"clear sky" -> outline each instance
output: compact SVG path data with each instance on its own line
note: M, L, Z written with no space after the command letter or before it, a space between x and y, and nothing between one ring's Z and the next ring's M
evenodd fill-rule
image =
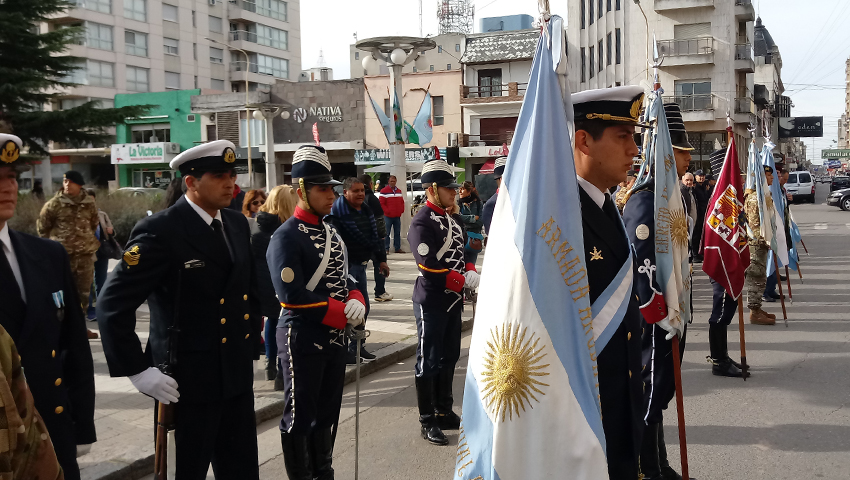
M793 100L792 116L824 116L824 138L805 139L809 158L820 164L820 149L831 148L837 137L837 121L844 110L845 63L850 53L850 0L753 0L757 12L778 46L783 60L782 78L788 95ZM419 36L419 0L320 0L301 2L302 53L303 68L315 67L322 49L326 65L333 68L335 79L348 78L350 67L348 54L355 32L360 39L383 35L400 35ZM538 13L537 0L476 0L476 32L478 20L485 17L525 13L536 17ZM424 35L437 33L437 0L422 0L422 31ZM568 0L551 0L551 13L565 15Z

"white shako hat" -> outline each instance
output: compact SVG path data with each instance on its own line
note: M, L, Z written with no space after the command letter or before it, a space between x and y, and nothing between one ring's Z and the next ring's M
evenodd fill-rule
M302 178L305 183L315 185L339 185L342 183L333 179L331 173L331 166L328 157L324 148L320 146L310 145L303 145L297 149L293 156L291 175L293 179Z
M0 167L5 166L10 166L15 170L20 172L28 170L29 166L20 156L20 151L22 147L22 142L20 138L14 135L8 134L0 134Z
M643 88L638 86L622 86L618 87L588 90L572 94L571 99L574 111L574 118L576 123L592 121L600 121L609 123L639 126L647 126L639 122L640 113L643 107L644 93Z
M181 153L170 162L170 167L175 170L179 170L182 175L202 174L208 172L217 172L235 169L236 156L235 153L235 145L231 142L227 140L216 140L193 147Z
M456 182L453 169L449 164L440 158L436 158L428 161L423 166L420 181L423 187L426 188L436 183L438 187L455 188L461 187Z
M503 175L507 159L506 155L495 159L494 166L494 178L501 178Z

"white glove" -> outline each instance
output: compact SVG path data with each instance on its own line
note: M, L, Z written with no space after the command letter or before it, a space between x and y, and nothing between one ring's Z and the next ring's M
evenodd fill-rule
M81 445L77 445L76 448L76 456L79 457L83 456L87 454L91 451L92 445L93 444L85 444Z
M465 282L464 286L472 290L476 289L478 287L480 280L480 276L477 272L473 271L468 271L464 274Z
M668 333L665 339L668 340L672 340L674 334L678 335L681 340L684 332L681 320L677 317L672 323L668 316L663 319L655 324L667 331Z
M344 313L347 319L347 324L351 325L355 327L363 323L366 312L366 306L357 299L351 299L346 302L344 310Z
M134 387L140 392L154 398L164 404L177 403L179 398L178 385L176 380L164 374L158 369L154 367L151 367L138 374L129 377Z

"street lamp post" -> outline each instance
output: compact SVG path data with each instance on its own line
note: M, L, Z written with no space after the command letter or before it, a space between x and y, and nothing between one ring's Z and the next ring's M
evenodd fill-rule
M225 46L229 49L238 51L245 55L246 66L245 71L245 94L246 99L245 103L246 109L246 133L247 149L248 167L249 185L250 189L254 189L254 184L251 145L251 113L249 107L249 82L250 64L249 55L245 50L233 47L232 45L208 37L204 37L208 40L214 43Z
M253 112L254 118L258 120L265 120L266 136L266 188L269 193L277 184L277 166L275 162L273 123L273 118L279 114L284 121L290 117L290 112L279 106L272 106L269 108L259 108Z
M402 85L402 75L404 66L419 59L421 53L435 48L436 44L434 40L428 38L408 37L376 37L356 42L356 48L369 53L363 60L364 69L368 70L378 59L386 62L389 67L390 77L390 105L398 104L399 112L398 122L403 122L402 111L403 96ZM390 174L398 179L404 179L398 185L405 203L405 207L401 219L401 225L402 249L410 249L406 237L410 222L410 213L407 202L407 172L405 152L404 128L402 123L402 140L394 139L389 139L390 161Z

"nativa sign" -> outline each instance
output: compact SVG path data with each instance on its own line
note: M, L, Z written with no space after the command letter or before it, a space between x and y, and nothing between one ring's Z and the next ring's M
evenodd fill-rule
M300 123L307 121L308 117L320 122L342 122L343 118L341 108L342 107L338 106L330 106L310 107L306 109L302 107L298 108L293 111L293 119Z

